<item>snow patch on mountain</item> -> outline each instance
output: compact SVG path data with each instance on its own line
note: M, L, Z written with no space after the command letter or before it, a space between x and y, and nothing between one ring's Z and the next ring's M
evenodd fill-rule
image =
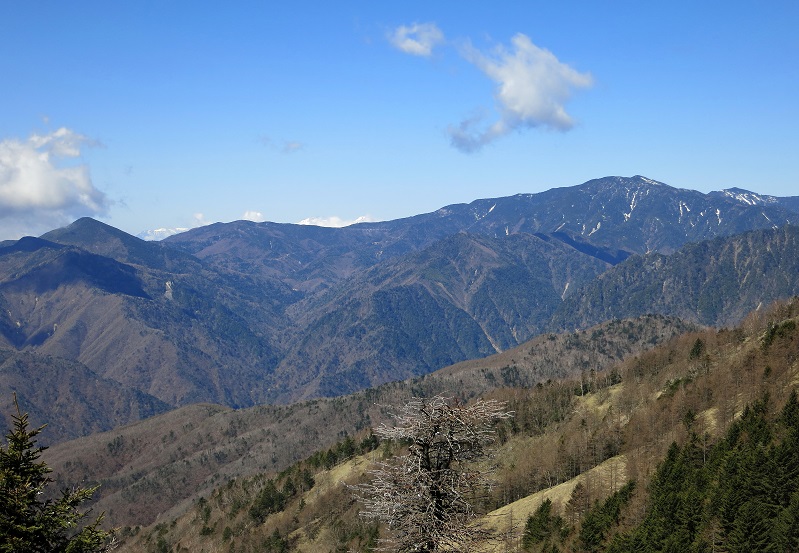
M658 181L641 176L637 177L642 181L651 185L663 186L665 184Z
M679 203L679 210L680 214L679 218L679 222L682 222L683 215L687 213L690 213L691 209L689 207L684 201L680 200Z
M638 190L634 190L632 195L632 199L630 201L630 211L626 213L623 213L624 218L625 222L629 221L634 210L637 204ZM627 196L629 199L629 190Z
M777 197L766 195L762 195L746 190L738 188L731 188L720 191L724 196L744 204L752 206L762 206L779 203Z

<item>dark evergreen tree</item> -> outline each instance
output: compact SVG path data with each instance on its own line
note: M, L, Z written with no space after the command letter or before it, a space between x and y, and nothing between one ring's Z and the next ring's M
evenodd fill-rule
M778 552L799 551L799 411L796 394L792 394L778 418L769 415L767 397L746 408L740 419L732 425L724 438L704 455L695 435L681 447L673 444L651 483L649 506L645 519L629 533L613 537L608 552L647 551L679 551ZM589 513L584 522L581 537L585 548L589 550L602 540L597 539L596 524Z
M618 523L622 508L627 504L631 497L635 487L635 482L628 482L626 485L606 499L603 503L599 503L587 513L583 521L579 536L581 543L586 551L598 551L603 544L612 526Z
M263 550L267 553L287 553L290 549L289 543L280 533L276 528L272 535L263 542Z
M730 553L747 553L755 551L765 553L778 550L772 539L773 511L756 498L745 502L740 506L727 536L726 545Z
M789 505L780 513L773 530L773 537L774 543L778 546L776 550L781 552L794 551L799 551L799 491L795 491L792 496Z
M269 514L281 511L285 506L287 500L287 496L277 488L273 480L269 478L264 487L258 495L249 511L250 516L259 523L263 523L266 518Z
M550 499L546 499L533 514L528 517L522 539L523 548L528 551L532 551L535 546L542 544L539 550L544 552L559 551L555 542L562 537L565 529L565 524L562 518L558 515L552 513L552 503Z
M46 448L36 445L36 438L44 427L29 430L28 414L21 412L15 396L16 414L12 415L13 427L6 436L8 443L4 446L0 445L0 553L91 553L109 550L113 536L100 528L102 515L89 525L81 526L88 513L80 510L80 505L91 498L96 488L83 488L62 491L58 499L47 499L47 486L53 482L49 475L53 471L39 458Z

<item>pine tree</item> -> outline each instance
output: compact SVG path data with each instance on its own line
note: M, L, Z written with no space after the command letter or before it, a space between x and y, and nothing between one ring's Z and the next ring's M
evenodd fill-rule
M753 551L763 552L778 551L772 540L772 532L773 520L771 510L758 500L750 500L741 505L727 538L727 547L731 553L747 553Z
M528 517L522 539L523 548L528 551L532 551L534 546L541 544L540 551L544 551L548 552L553 550L557 551L558 549L554 542L562 537L561 535L565 528L565 523L559 515L552 513L553 506L550 499L546 499L533 514Z
M91 524L81 527L81 523L88 513L80 511L79 506L89 500L97 488L82 488L62 491L59 499L45 499L47 486L53 482L49 475L51 469L39 459L46 448L37 446L36 437L44 427L29 430L28 414L21 412L15 396L16 414L12 416L13 427L6 436L8 443L4 446L0 445L0 541L0 553L47 553L54 552L77 553L91 553L109 550L112 536L100 528L102 515Z
M579 538L584 549L588 551L597 551L603 544L611 527L618 523L622 508L628 503L635 488L635 482L631 481L610 496L602 503L597 503L586 515L582 523Z
M527 549L531 545L540 543L549 536L550 532L551 520L552 503L550 499L546 499L539 507L534 514L529 516L525 528L523 539L523 544Z
M778 545L777 551L799 551L799 491L795 491L787 508L782 511L773 529L774 542Z

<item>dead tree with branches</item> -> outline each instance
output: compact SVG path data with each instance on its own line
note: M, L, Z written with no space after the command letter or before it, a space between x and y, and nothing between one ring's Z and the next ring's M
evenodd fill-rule
M363 505L361 516L380 520L389 528L390 536L381 540L384 550L407 552L470 551L476 545L489 537L489 532L476 523L478 504L490 487L491 481L487 467L479 467L477 462L488 456L487 446L495 440L494 424L498 421L512 416L503 403L492 400L480 400L466 405L441 396L411 400L398 413L395 426L381 426L374 430L381 438L409 445L407 454L397 457L392 462L380 463L372 472L372 481L357 487L356 492Z

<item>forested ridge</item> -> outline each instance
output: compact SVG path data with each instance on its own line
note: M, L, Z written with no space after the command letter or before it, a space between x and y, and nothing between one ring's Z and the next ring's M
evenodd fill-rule
M495 536L481 551L581 552L662 551L794 551L799 537L799 405L796 394L799 371L799 299L753 313L737 328L690 332L600 372L587 371L578 379L554 380L529 387L503 387L481 396L505 402L515 416L496 426L498 440L492 461L495 487L479 506ZM121 551L374 551L386 528L358 516L361 507L348 486L367 480L373 463L403 453L403 443L379 442L367 428L280 472L232 479L198 500L185 514L145 527L123 528Z
M709 448L698 434L691 429L693 422L689 416L685 422L691 432L688 441L682 445L673 444L651 482L648 511L643 521L633 529L614 538L608 552L637 551L708 551L721 549L732 552L767 551L796 551L799 546L799 403L794 390L784 407L775 414L768 394L748 407L718 443Z

